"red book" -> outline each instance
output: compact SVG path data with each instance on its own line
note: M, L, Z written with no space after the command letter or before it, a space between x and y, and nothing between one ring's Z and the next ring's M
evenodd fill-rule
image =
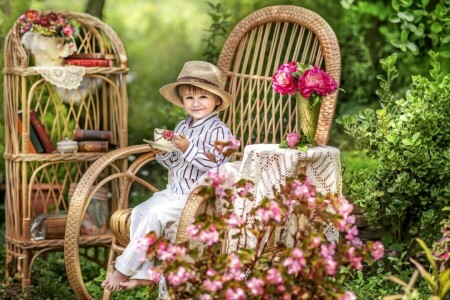
M113 66L113 62L112 60L104 59L82 59L70 58L66 58L65 61L65 65L70 65L86 67L111 67Z
M107 152L109 148L109 144L108 141L79 141L78 144L78 151L81 152Z
M77 54L73 54L68 56L66 59L103 59L114 60L115 58L115 54L109 53L79 53Z
M46 153L51 153L56 150L56 149L52 142L50 137L46 131L44 126L39 119L35 111L31 109L30 114L30 122L36 132L37 135L44 148Z

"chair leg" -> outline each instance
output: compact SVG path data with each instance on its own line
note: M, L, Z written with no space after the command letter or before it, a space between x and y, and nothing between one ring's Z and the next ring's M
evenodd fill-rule
M117 255L116 251L114 251L113 247L111 247L109 256L107 268L106 277L107 278L113 273L114 269L114 263L117 257ZM103 294L103 300L110 300L112 296L112 292L111 292L105 288ZM115 238L113 241L113 245L115 242Z

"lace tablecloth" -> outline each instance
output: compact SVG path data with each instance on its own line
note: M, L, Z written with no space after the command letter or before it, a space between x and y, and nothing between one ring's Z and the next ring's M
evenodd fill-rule
M56 86L60 88L67 89L75 89L79 87L85 74L85 68L77 66L40 66L38 67L33 67L45 80Z
M296 150L279 148L278 144L256 144L245 147L242 161L239 172L241 178L248 179L255 183L255 189L254 193L257 201L259 201L266 196L273 196L272 187L278 187L285 182L286 178L295 175L300 171L304 171L306 175L310 178L318 191L324 194L329 193L342 193L342 180L341 173L340 152L337 148L326 146L314 147L310 147L306 153Z

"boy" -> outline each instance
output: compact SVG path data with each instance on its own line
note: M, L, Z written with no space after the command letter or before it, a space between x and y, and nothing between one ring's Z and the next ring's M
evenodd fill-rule
M159 90L162 96L175 105L184 109L188 116L175 127L174 146L181 151L165 152L158 152L157 161L168 169L172 177L165 190L155 193L151 198L132 209L130 232L130 243L122 254L116 258L114 273L101 284L110 291L133 288L137 285L144 285L149 283L148 269L153 266L153 262L147 261L143 262L136 252L138 239L143 238L149 231L155 231L160 237L166 224L179 219L190 190L197 179L211 169L224 163L228 160L214 148L214 142L218 140L232 140L232 134L230 130L219 118L217 113L230 105L232 101L232 96L224 90L224 79L220 71L215 65L200 61L193 61L185 63L175 83L165 85Z

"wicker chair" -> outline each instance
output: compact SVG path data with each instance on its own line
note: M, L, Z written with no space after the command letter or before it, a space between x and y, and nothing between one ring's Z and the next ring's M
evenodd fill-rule
M227 77L227 89L235 97L235 103L224 112L222 118L229 126L234 134L240 139L242 147L255 143L277 143L289 133L297 130L297 113L295 107L295 99L287 96L283 97L273 92L271 85L272 75L280 64L289 61L309 62L323 68L339 82L341 70L340 52L337 38L328 23L314 12L295 6L271 6L259 10L246 17L236 25L223 46L217 65ZM152 191L156 191L155 187L136 175L139 169L145 164L155 159L155 155L148 145L136 145L111 152L97 160L81 179L80 185L84 187L76 190L73 196L71 206L83 208L76 210L69 210L65 243L66 265L70 281L77 296L82 299L90 298L83 281L79 264L78 249L78 242L81 219L93 193L89 187L95 184L99 187L109 181L120 179L120 193L119 209L112 215L111 228L115 237L111 249L109 260L108 275L112 272L115 258L129 241L129 221L130 211L127 198L132 183L137 182ZM336 92L324 98L321 108L316 139L319 145L326 145L329 138L337 97ZM186 228L198 212L203 210L205 203L202 197L194 191L190 196L183 211L176 236L176 243L187 241ZM126 172L114 174L100 182L96 179L107 166L119 159L138 154L140 155L130 166ZM103 299L108 299L111 295L106 291Z

